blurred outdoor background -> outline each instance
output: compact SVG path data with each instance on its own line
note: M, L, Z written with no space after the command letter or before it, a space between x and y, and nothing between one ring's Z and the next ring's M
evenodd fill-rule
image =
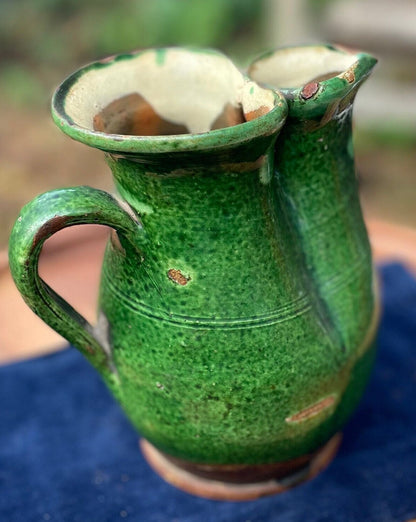
M104 163L102 153L72 141L55 128L51 120L49 108L52 91L66 76L85 63L116 53L144 47L188 44L215 47L224 51L243 68L258 54L268 49L282 45L313 42L334 42L371 52L380 59L376 72L359 93L355 109L355 144L362 199L366 215L416 228L416 2L412 0L239 0L92 0L0 0L0 249L6 248L9 232L21 206L40 192L57 187L85 184L112 190L111 175Z

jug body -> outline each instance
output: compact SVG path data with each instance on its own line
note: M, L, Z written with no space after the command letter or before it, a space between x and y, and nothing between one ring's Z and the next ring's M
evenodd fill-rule
M158 448L176 458L210 464L270 463L289 460L312 452L326 442L338 429L344 405L332 416L339 405L339 384L333 386L343 362L343 355L316 306L314 295L306 279L302 258L273 176L266 178L264 170L272 165L270 152L260 151L247 162L229 161L228 166L209 165L207 158L199 165L170 174L164 162L162 174L148 165L139 165L131 160L109 158L118 191L139 216L148 241L143 244L143 261L139 262L131 247L121 247L114 233L109 243L103 266L99 312L107 325L115 366L119 372L125 410L141 433ZM299 420L299 413L314 405L314 419Z

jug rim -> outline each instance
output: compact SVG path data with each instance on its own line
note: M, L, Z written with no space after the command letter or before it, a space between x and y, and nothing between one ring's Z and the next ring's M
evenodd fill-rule
M255 88L271 94L272 105L267 112L262 111L263 107L259 107L258 113L250 120L230 126L203 132L178 134L156 135L140 135L108 133L86 127L75 122L67 112L65 107L65 103L73 88L86 72L104 68L123 61L131 60L145 53L153 51L157 53L175 50L197 53L213 54L228 60L237 71L233 63L225 54L210 48L184 47L162 47L141 49L126 53L117 54L103 59L92 62L80 68L66 78L55 91L52 98L51 109L53 119L56 125L68 136L89 146L110 152L131 153L151 153L178 152L209 150L239 145L258 137L276 135L285 122L287 114L287 103L282 93L273 89L260 87L255 81L250 79L244 74L238 71L245 83L245 87Z

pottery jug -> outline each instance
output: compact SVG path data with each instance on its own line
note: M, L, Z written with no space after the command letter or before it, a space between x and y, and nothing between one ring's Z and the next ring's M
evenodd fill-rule
M333 192L348 189L351 215L318 220L334 250L334 263L319 261L318 240L308 242L307 225L300 225L307 216L315 220L314 210L303 209L301 180L291 197L290 161L276 153L277 175L274 168L276 139L287 115L287 103L279 91L261 87L241 74L227 58L214 51L168 48L122 55L89 65L69 77L54 94L52 112L56 124L72 138L104 151L115 182L117 196L87 186L55 190L38 197L24 208L13 229L10 244L10 264L15 283L32 310L79 349L96 368L143 438L142 448L151 465L170 482L191 492L214 498L244 499L279 491L316 473L335 451L338 433L356 406L371 368L374 308L371 262L360 212L353 206L355 185L348 186L352 159L338 181L328 167L330 180L314 167L315 208L334 205ZM113 227L104 256L96 326L90 325L39 277L37 266L43 242L63 227L94 222ZM330 282L342 267L350 275L341 292L325 290L325 276ZM298 148L303 138L294 131L282 140L282 156L290 155L290 138ZM351 253L361 248L366 261L356 280ZM322 162L311 146L307 151L310 165ZM280 174L281 165L288 165L284 181ZM312 118L318 133L325 127ZM335 159L337 146L327 143Z

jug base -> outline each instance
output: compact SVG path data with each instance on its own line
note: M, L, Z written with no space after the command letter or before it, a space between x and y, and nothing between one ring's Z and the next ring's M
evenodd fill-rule
M161 452L145 439L140 440L141 451L151 468L168 483L188 493L201 497L217 500L239 501L252 500L262 497L283 492L299 484L316 476L328 466L335 456L340 445L342 434L337 432L323 447L311 454L289 461L274 464L258 465L200 465L171 457ZM266 477L262 480L257 479L261 476Z

